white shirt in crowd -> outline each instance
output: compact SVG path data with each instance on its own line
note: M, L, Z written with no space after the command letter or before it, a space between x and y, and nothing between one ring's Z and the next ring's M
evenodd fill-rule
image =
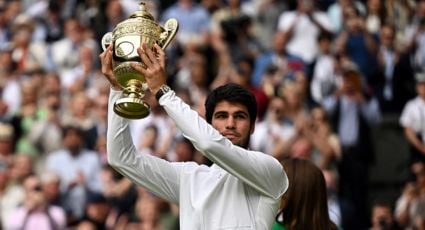
M422 140L425 144L425 101L421 98L418 95L417 97L409 101L405 106L400 117L400 123L402 127L409 127L415 131L415 133L419 134L422 136Z

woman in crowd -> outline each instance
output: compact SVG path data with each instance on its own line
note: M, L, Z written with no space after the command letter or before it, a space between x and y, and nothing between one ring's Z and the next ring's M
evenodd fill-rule
M336 230L337 226L330 220L328 211L326 185L322 171L310 161L296 158L291 158L281 161L287 173L290 182L288 190L283 196L281 200L281 208L276 218L276 221L271 230L286 230L301 229L324 230Z

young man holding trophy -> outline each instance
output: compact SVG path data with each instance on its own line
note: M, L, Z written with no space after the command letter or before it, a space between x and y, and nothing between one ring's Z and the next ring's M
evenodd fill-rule
M206 120L193 110L166 85L167 79L165 71L165 53L159 45L155 44L151 47L145 44L136 50L144 65L131 64L132 68L144 76L147 87L177 126L202 154L213 162L213 166L199 165L194 162L169 162L151 155L138 154L130 135L128 120L116 114L112 108L115 102L121 98L122 86L118 83L113 70L113 47L109 47L99 56L102 64L102 72L112 85L109 102L107 143L108 161L117 171L129 178L136 184L144 187L156 195L168 201L179 205L180 213L180 228L185 230L214 229L246 229L267 230L271 228L278 210L281 197L288 187L288 180L285 172L280 163L269 154L247 150L250 135L254 130L257 111L255 98L250 92L240 86L232 84L219 87L211 92L206 101Z

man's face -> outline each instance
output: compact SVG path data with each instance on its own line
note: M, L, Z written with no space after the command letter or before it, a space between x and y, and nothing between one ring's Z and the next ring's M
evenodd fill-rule
M254 131L254 125L251 125L250 120L250 116L247 107L239 103L234 103L223 101L216 104L215 110L212 117L212 126L217 129L220 133L227 138L234 144L243 147L247 147L250 134Z

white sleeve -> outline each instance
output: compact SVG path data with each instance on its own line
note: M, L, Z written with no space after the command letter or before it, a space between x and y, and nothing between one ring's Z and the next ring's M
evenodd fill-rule
M151 192L165 199L170 202L178 203L179 195L180 173L186 163L171 163L155 156L144 154L138 154L136 149L133 143L129 129L129 121L115 114L112 109L115 101L120 97L122 91L115 91L111 89L109 101L107 140L107 154L109 164L122 174L136 184L146 188Z
M176 124L186 138L188 138L201 153L213 162L228 172L237 177L253 188L267 196L277 199L285 192L288 186L288 180L281 164L274 157L260 152L250 151L238 146L232 144L232 142L223 136L186 104L180 98L176 96L174 91L169 91L160 98L159 103Z
M419 108L416 107L414 103L414 101L409 101L405 106L401 114L399 121L400 121L400 125L404 128L408 127L411 128L417 132L420 130L421 123L419 118L420 116L417 111L419 111Z

